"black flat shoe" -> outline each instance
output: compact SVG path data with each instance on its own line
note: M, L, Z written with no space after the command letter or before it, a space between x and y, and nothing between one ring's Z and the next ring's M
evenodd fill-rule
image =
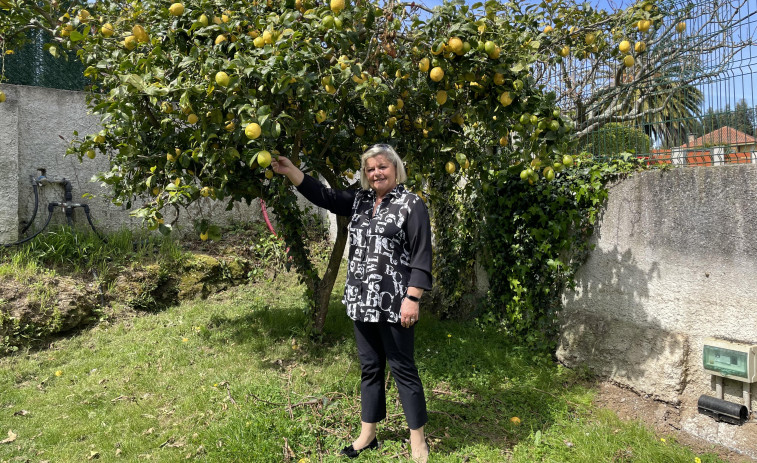
M351 459L357 458L364 450L373 450L377 449L379 445L376 436L367 446L362 448L358 450L354 449L353 445L349 445L341 450L340 455L344 455Z

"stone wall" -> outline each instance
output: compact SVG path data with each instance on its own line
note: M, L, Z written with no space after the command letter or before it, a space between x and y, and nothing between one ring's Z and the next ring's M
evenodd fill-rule
M751 423L741 427L718 423L697 413L696 400L703 394L714 395L714 379L702 369L702 342L708 337L719 337L757 345L757 303L754 296L757 282L757 166L739 165L716 167L698 167L639 173L611 187L609 199L593 238L595 247L577 275L577 289L564 294L565 309L562 314L562 334L557 356L568 365L585 365L596 372L637 391L682 407L684 430L757 457L756 427ZM741 383L725 379L725 400L743 403ZM757 405L757 388L753 384L750 409Z
M99 118L88 113L84 93L35 87L0 85L8 100L0 105L0 205L0 243L14 242L34 212L34 198L31 178L40 176L40 169L45 169L47 177L53 179L68 179L73 185L73 202L85 202L90 205L92 217L98 229L106 232L128 227L133 229L141 227L141 220L130 217L128 209L111 204L109 189L92 180L95 173L109 169L108 157L99 152L94 161L86 158L80 163L75 156L63 156L75 130L82 136L100 131ZM208 218L221 225L261 220L260 204L254 200L250 207L242 203L236 203L231 211L226 211L226 203L205 198L181 212L178 224L179 233L193 233L192 221L199 216ZM53 201L64 201L64 190L61 184L49 184L39 189L39 209L32 229L40 229L48 216L47 203ZM74 218L76 226L88 227L83 211L76 208ZM52 223L65 223L65 216L62 211L55 211Z

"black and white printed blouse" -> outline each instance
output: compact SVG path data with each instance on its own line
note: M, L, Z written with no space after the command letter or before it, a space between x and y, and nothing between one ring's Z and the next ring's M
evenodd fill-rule
M375 190L334 190L327 187L309 175L305 175L303 182L297 187L299 192L316 206L324 208L338 215L350 216L348 270L343 300L350 318L357 321L398 323L400 319L400 308L409 286L430 290L432 285L431 268L432 256L430 222L427 207L417 195L408 191L401 184L386 194L373 215L373 208L376 198Z

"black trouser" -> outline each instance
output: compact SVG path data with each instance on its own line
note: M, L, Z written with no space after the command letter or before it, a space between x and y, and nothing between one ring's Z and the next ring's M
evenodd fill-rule
M399 323L375 323L354 321L354 330L361 367L361 388L362 422L375 423L386 417L386 404L384 384L385 366L388 360L395 381L406 418L410 429L419 429L428 421L423 387L414 362L414 327L405 328Z

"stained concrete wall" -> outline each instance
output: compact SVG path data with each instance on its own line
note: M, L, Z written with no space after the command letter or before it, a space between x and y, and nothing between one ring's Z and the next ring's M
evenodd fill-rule
M564 294L563 327L557 356L569 366L586 365L596 372L640 392L665 401L681 404L685 431L757 457L757 421L741 427L718 423L697 413L697 400L701 394L714 395L714 381L702 368L703 341L711 335L757 345L757 200L757 165L733 166L688 168L641 173L612 186L607 204L593 238L594 249L577 275L577 289ZM725 379L725 400L743 403L741 383ZM757 386L752 386L751 409L757 405Z
M0 85L8 100L0 105L0 244L18 240L18 233L33 215L34 199L30 178L40 175L38 169L45 168L49 178L66 178L73 183L73 201L85 202L90 205L94 222L100 231L114 231L122 227L139 228L143 225L141 220L130 217L128 209L111 204L109 188L91 180L96 173L109 170L108 158L100 152L94 160L85 159L81 164L75 156L63 157L75 130L82 136L100 131L99 119L87 112L85 93L35 87ZM209 218L219 224L262 220L259 203L254 200L251 206L241 203L235 204L233 210L225 211L226 203L205 198L186 210L181 211L177 231L192 233L192 221L199 216ZM40 208L33 226L40 229L48 215L46 206L49 201L63 201L63 189L61 185L50 184L40 189ZM87 228L86 216L78 208L75 212L75 224ZM52 223L65 223L65 215L60 211L55 211Z

